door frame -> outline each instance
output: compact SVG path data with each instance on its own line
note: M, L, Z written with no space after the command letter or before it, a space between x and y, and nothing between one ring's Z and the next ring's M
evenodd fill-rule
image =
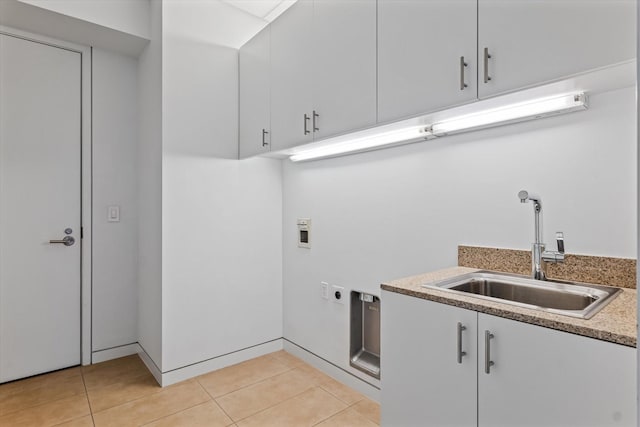
M92 227L92 89L92 48L16 29L11 27L0 25L0 34L15 37L34 42L79 53L81 58L81 218L82 236L80 240L81 248L81 270L80 274L81 292L81 340L80 344L82 365L88 365L92 363Z

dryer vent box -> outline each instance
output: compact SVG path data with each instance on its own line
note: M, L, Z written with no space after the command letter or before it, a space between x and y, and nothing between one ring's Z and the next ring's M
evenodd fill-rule
M302 218L297 220L298 235L298 247L305 248L310 248L311 246L310 240L311 236L311 219L306 218Z
M350 337L350 365L355 368L377 379L380 379L380 299L376 296L362 292L352 291L351 296Z

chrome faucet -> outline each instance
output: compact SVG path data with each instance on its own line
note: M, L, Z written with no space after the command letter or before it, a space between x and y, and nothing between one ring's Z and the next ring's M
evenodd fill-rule
M522 204L529 201L533 201L534 213L535 241L532 246L532 275L534 279L542 280L546 280L546 263L560 263L564 262L565 257L564 240L563 232L556 232L557 247L558 251L545 251L545 243L542 243L542 229L540 216L542 209L541 198L535 195L529 194L526 190L522 190L517 194Z

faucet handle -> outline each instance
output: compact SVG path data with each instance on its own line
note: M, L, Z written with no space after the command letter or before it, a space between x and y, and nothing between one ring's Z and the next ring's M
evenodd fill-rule
M566 253L565 252L564 243L564 237L563 232L556 232L557 247L557 251L562 254Z
M562 232L556 232L557 247L557 251L549 251L545 250L541 255L542 261L552 263L563 263L565 259L564 236Z

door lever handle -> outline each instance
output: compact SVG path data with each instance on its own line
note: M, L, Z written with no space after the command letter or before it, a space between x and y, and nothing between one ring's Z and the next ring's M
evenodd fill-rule
M49 243L52 244L63 244L66 246L72 246L75 242L75 238L71 236L66 236L62 239L58 240L50 240Z

